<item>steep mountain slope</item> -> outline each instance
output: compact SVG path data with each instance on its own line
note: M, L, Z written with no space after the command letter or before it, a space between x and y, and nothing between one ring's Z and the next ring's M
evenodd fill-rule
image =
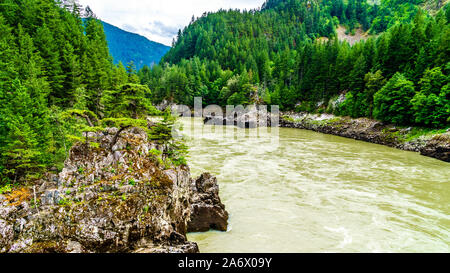
M443 127L450 123L449 81L450 67L450 5L439 2L433 15L421 8L424 0L269 0L260 9L248 11L231 10L208 13L190 23L178 36L173 48L165 55L160 66L152 69L143 69L140 73L142 83L148 85L152 91L154 101L170 100L192 105L194 96L203 96L205 104L233 105L259 103L279 105L282 110L319 111L355 117L371 117L398 124ZM356 39L354 32L367 39ZM167 68L165 62L172 64Z
M150 40L140 35L123 30L108 23L102 22L106 36L111 55L112 55L115 63L121 62L125 65L131 61L133 61L138 69L146 65L150 66L159 62L162 57L169 51L170 47Z
M424 0L383 0L377 1L361 0L267 0L260 9L244 12L233 10L227 11L223 10L216 13L207 13L193 22L180 33L173 49L164 57L164 61L171 63L177 63L182 59L188 59L195 56L212 60L218 60L222 66L232 69L240 68L233 64L244 61L248 70L254 60L261 51L278 52L288 48L295 48L299 43L320 37L333 37L339 25L344 25L349 32L353 32L359 26L365 31L375 34L383 32L395 24L411 22L418 10L418 5Z

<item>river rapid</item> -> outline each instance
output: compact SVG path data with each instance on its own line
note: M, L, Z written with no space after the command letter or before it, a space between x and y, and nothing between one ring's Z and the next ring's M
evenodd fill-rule
M187 238L198 243L201 252L279 252L283 253L294 252L450 252L450 164L414 153L340 137L296 129L278 128L256 136L257 129L239 129L234 127L204 126L201 119L186 119L181 119L190 149L189 163L194 176L207 171L217 176L220 187L220 195L230 215L228 232L190 233Z

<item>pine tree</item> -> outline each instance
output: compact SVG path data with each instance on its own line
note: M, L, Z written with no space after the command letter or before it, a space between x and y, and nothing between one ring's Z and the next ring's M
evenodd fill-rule
M411 101L415 93L413 82L409 81L400 73L396 73L386 84L382 89L375 94L374 99L374 117L383 121L390 122L397 124L412 124L412 114L413 116Z
M147 86L129 83L124 85L119 90L106 91L102 99L102 104L108 117L118 118L123 117L130 117L135 119L144 118L148 115L153 115L157 113L157 110L153 107L149 98L151 93Z
M418 124L435 127L443 127L448 125L448 119L450 118L450 114L448 111L448 106L450 102L450 98L448 98L448 88L449 82L448 78L444 75L439 67L426 71L420 82L421 87L420 91L414 97L411 102L413 107L415 120Z
M3 183L7 176L5 175L4 171L6 160L3 150L6 145L10 141L9 136L10 128L8 125L9 118L11 114L9 107L5 107L8 105L10 96L9 91L11 87L12 80L18 76L14 62L14 58L17 54L18 51L14 42L14 37L12 34L12 30L6 23L5 19L0 14L0 107L0 179L0 183Z
M62 62L62 70L65 76L64 86L62 94L63 98L63 105L67 107L67 106L72 105L77 98L75 97L76 95L75 90L81 86L82 80L82 73L81 69L80 58L75 54L75 50L73 46L68 42L66 42L63 49Z
M129 81L129 76L125 68L122 63L120 61L118 65L114 67L112 75L112 88L116 90L117 89L118 89Z
M360 55L356 61L356 62L350 74L350 90L355 92L358 93L363 91L364 89L365 81L364 83L364 78L367 72L367 67L365 57L366 56Z
M386 83L386 81L383 76L381 70L379 70L374 73L370 72L365 75L365 89L364 94L366 95L366 99L369 106L366 112L366 116L371 117L372 117L373 109L373 101L375 93L379 91Z
M31 97L26 87L21 84L19 80L15 80L10 88L6 93L5 99L2 103L3 107L2 115L6 125L7 136L3 146L0 149L1 159L2 165L6 167L6 171L2 174L16 180L20 177L37 173L42 169L49 158L45 153L48 152L48 139L44 136L48 136L48 128L47 109L41 106L46 105L42 97L41 100Z
M85 74L85 80L88 98L89 98L89 109L97 113L97 115L100 111L100 101L103 91L109 89L112 85L111 81L112 61L109 52L106 39L101 22L93 17L87 19L85 28L87 40L86 53L86 58L83 60L87 70Z
M399 71L404 72L406 68L411 60L413 55L411 49L411 30L409 25L400 24L393 27L390 32L390 40L388 49L387 54L387 60L384 65L386 76L390 77Z
M14 36L12 34L12 28L6 24L5 20L0 14L0 92L10 81L18 76L14 62L14 58L18 53L16 45Z
M41 56L44 61L43 70L46 77L51 87L51 91L50 98L57 103L61 103L64 99L65 95L63 89L64 88L63 83L65 79L61 66L59 50L52 34L49 28L44 24L43 26L37 29L36 36L34 39L37 48Z

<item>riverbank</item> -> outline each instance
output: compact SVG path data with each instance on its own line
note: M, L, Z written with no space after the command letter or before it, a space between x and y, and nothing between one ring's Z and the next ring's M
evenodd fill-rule
M387 146L408 151L418 152L422 155L435 158L446 162L450 162L450 130L433 130L410 127L405 128L387 124L374 120L366 118L353 119L348 117L339 117L329 114L316 114L287 112L280 115L280 127L304 129L368 142Z

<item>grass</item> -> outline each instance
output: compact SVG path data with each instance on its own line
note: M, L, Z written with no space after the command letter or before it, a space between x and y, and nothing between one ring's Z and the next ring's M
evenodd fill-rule
M413 127L410 132L409 132L403 137L403 141L408 142L409 142L422 137L429 138L431 138L436 135L443 134L447 132L447 129L433 129L429 128Z

